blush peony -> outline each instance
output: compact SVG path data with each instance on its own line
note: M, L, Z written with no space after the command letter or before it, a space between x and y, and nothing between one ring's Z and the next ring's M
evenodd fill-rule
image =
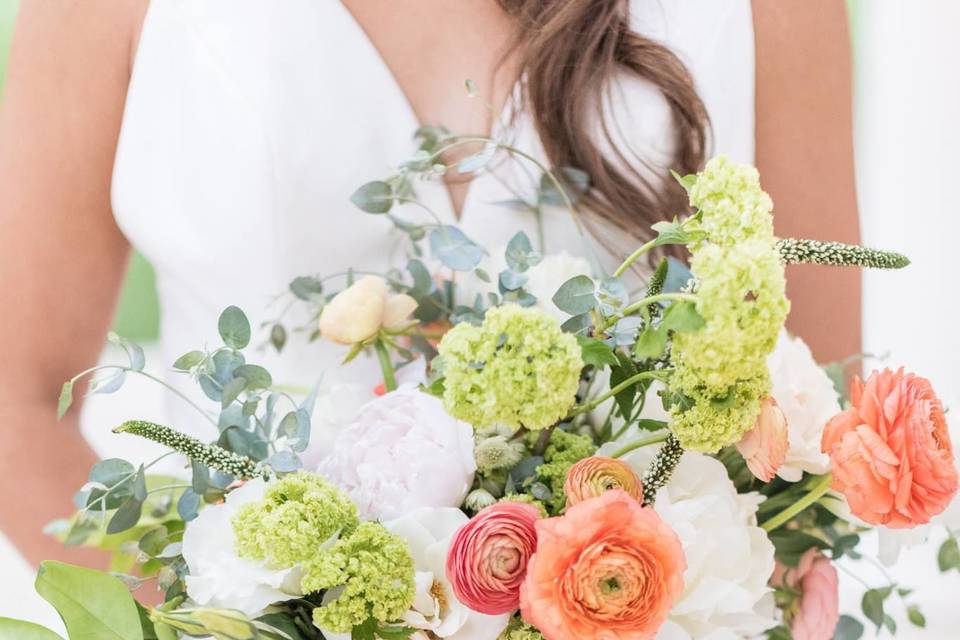
M386 520L399 517L419 507L459 507L471 487L476 466L473 455L473 434L470 426L449 416L444 410L441 401L410 386L403 387L374 400L363 407L351 424L338 433L330 450L317 467L317 472L344 490L357 505L361 518Z
M775 400L785 416L789 437L789 445L784 463L778 469L777 476L792 483L801 480L804 472L820 475L829 471L829 458L819 448L825 424L841 410L837 393L831 380L814 359L809 348L801 338L791 336L784 330L780 334L776 347L767 360L772 386L770 394Z
M851 388L851 407L830 420L823 433L822 449L830 455L833 474L832 488L844 494L854 515L868 523L893 528L907 528L926 523L934 516L943 512L957 492L958 476L943 408L928 380L902 370L885 370L873 372L865 383L855 378Z
M490 615L510 613L519 607L519 591L527 570L528 562L536 546L535 524L540 517L540 511L533 505L517 502L501 502L483 509L454 534L447 557L446 572L457 598L473 610Z
M633 498L621 490L613 490L573 506L561 517L537 521L538 549L530 561L521 592L521 610L524 619L535 626L550 640L645 640L654 637L683 588L684 554L677 535L652 509L644 508Z
M591 498L597 497L612 489L621 489L636 500L642 502L643 494L642 481L629 464L618 459L601 456L593 456L583 459L573 465L568 472L564 489L569 507Z

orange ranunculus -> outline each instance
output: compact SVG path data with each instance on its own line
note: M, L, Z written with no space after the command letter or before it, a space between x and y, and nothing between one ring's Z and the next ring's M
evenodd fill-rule
M621 489L638 501L643 500L642 482L629 464L621 460L600 456L592 456L576 462L568 472L564 489L569 507L614 489Z
M752 474L761 481L768 482L775 476L780 466L784 463L789 446L788 427L784 413L772 397L762 399L760 413L754 426L736 445Z
M894 528L906 528L925 523L944 510L957 492L958 476L942 404L935 394L928 380L903 371L886 370L873 372L864 385L858 378L853 381L851 392L852 407L832 418L825 427L821 449L830 455L833 474L832 488L845 494L854 515L869 523Z
M527 567L527 574L521 590L520 601L523 619L537 627L548 640L646 640L654 637L683 589L683 573L687 564L678 537L653 509L643 507L624 491L615 489L570 507L563 516L537 521L537 548Z

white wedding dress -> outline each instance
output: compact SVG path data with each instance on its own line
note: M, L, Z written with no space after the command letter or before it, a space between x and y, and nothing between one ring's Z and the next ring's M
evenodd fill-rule
M121 230L155 266L161 307L161 336L164 368L185 351L219 344L216 331L218 313L229 304L243 308L256 329L281 311L272 301L299 274L332 275L352 268L379 271L406 265L405 242L384 217L365 214L349 203L349 196L361 183L385 177L415 150L411 137L418 124L408 102L375 48L341 2L332 0L152 0L143 28L129 90L114 172L113 205ZM750 0L632 0L633 28L670 46L690 68L713 123L713 150L750 163L753 158L754 104L754 60ZM661 164L669 149L670 113L662 96L647 82L625 77L612 88L608 107L625 146L649 163ZM324 383L376 380L370 359L340 369L344 348L320 342L307 346L303 334L294 334L283 356L255 352L249 359L266 364L279 384L308 387L324 375ZM493 252L520 228L536 237L533 216L491 203L511 197L495 179L482 175L472 182L459 223L467 235ZM569 214L559 210L546 217L547 252L585 253ZM421 185L419 195L446 222L456 221L445 186L438 182ZM508 136L525 152L544 157L530 123L520 114ZM169 419L184 430L211 429L177 398L171 396ZM198 389L182 375L170 380L199 399ZM424 219L414 207L402 215Z

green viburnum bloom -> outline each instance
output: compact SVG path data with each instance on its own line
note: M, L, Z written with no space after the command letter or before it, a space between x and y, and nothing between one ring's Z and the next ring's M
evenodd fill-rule
M555 513L563 509L566 503L566 498L564 486L569 469L578 461L591 456L596 452L597 448L590 436L570 433L560 429L555 429L552 434L544 455L545 463L536 468L537 476L550 488L552 495L548 503Z
M372 618L382 622L396 622L412 605L415 592L413 559L405 541L375 522L363 522L350 536L340 539L328 550L305 563L303 567L302 589L307 593L327 590L328 602L313 610L313 622L317 627L339 633L349 633L353 627L360 625Z
M556 320L540 310L512 305L506 305L488 310L481 327L463 323L456 326L445 335L439 346L444 375L444 405L451 415L477 427L487 427L497 423L513 427L523 426L532 430L547 428L565 417L575 402L583 363L581 349L574 336L561 331Z
M533 626L519 619L513 619L504 631L498 636L497 640L544 640L544 636Z
M686 225L690 232L702 231L705 239L692 241L690 248L695 252L707 242L727 246L754 239L773 241L772 200L761 188L759 174L754 167L735 163L724 156L719 156L709 161L689 190L690 205L699 210L701 217L700 221L692 220Z
M291 567L313 558L321 549L323 543L336 535L346 536L356 529L359 522L356 506L345 494L316 474L300 471L268 484L262 500L244 505L232 518L237 551L241 557L265 561L269 567L280 568Z
M673 336L672 357L676 370L671 377L669 387L671 391L690 400L673 406L671 428L684 448L711 453L736 441L751 428L759 411L759 400L770 392L770 384L766 358L774 347L789 310L789 302L785 295L784 270L777 251L770 240L753 239L729 246L706 244L693 253L691 269L698 282L696 309L706 322L697 332L678 333Z

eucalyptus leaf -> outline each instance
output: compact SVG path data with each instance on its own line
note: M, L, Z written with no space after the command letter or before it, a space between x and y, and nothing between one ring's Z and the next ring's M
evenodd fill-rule
M365 212L373 214L384 214L390 211L392 207L394 198L392 186L389 183L381 181L375 181L364 184L360 187L351 195L350 200L352 203Z
M58 400L57 417L61 420L72 404L73 398L73 392L74 380L68 380L63 385Z
M194 350L181 355L173 364L173 368L182 371L188 371L201 363L205 359L206 355L203 351Z
M221 391L221 407L225 408L236 400L241 392L247 387L247 380L242 377L236 377L227 384Z
M582 314L574 315L561 324L562 331L579 335L583 335L592 326L592 322L589 313L584 313Z
M287 341L287 332L285 327L281 323L276 323L271 327L270 336L270 343L278 353L281 352Z
M298 299L309 302L321 299L323 291L323 285L320 279L310 276L300 276L290 282L289 289Z
M112 332L108 334L108 341L119 346L124 349L128 356L130 369L137 371L142 371L145 365L145 356L142 348L137 344Z
M472 154L464 158L457 163L457 171L462 174L475 172L486 167L494 157L498 148L495 144L487 144L482 151Z
M70 639L125 640L144 640L136 605L126 586L118 579L108 574L93 570L51 561L41 563L35 586L38 593L55 607L62 618Z
M134 527L139 521L142 513L143 501L135 496L131 495L120 506L110 519L106 530L107 534L116 534Z
M272 384L272 377L266 369L258 365L249 364L245 364L236 368L233 373L236 377L245 379L246 383L246 390L268 389Z
M90 384L90 394L108 394L113 393L121 388L126 379L126 370L122 369L118 369L111 375L96 379Z
M470 271L478 265L483 256L483 250L463 233L459 228L449 225L433 228L429 235L429 239L432 255L446 266L457 271Z
M428 295L432 293L435 289L435 283L428 270L421 260L414 259L410 259L406 266L407 272L411 275L414 284L412 294L418 294L413 297Z
M281 451L271 455L268 462L272 469L278 473L292 473L302 468L302 463L297 455L290 451Z
M239 308L235 306L229 306L221 313L218 323L218 327L219 333L225 344L234 349L243 349L249 344L251 336L251 329L249 321L243 311Z
M522 288L527 282L529 278L527 274L517 272L509 269L503 271L499 274L498 281L500 291L504 294L509 291L514 291Z
M177 513L184 522L189 522L197 517L202 497L191 489L186 489L181 495L177 503Z
M564 192L571 202L575 203L589 190L590 184L589 176L581 170L568 167L564 167L552 172L553 177L564 187ZM564 198L551 177L551 174L543 173L540 180L539 201L543 204L555 206L565 206Z
M512 271L519 272L523 272L540 263L542 257L539 252L535 251L527 235L522 231L515 234L508 243L505 252L505 259L508 266Z
M863 635L865 630L863 624L857 618L844 614L840 616L834 634L834 640L859 640Z
M555 305L560 309L572 315L577 315L589 312L596 306L595 286L594 282L589 276L580 275L572 278L563 283L554 295L552 299Z

